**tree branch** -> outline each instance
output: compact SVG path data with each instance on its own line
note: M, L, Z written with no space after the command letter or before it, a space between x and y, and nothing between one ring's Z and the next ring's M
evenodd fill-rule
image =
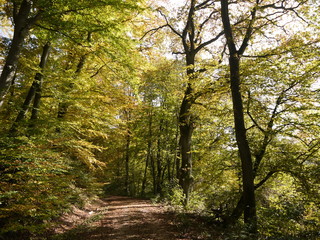
M169 27L168 24L166 24L161 26L160 26L156 28L151 29L144 33L144 34L140 39L140 41L144 39L144 37L150 33L150 32L154 32L151 34L151 36L161 29L167 27Z
M200 51L201 49L210 44L216 41L222 36L224 35L224 31L221 31L217 36L199 45L195 50L196 53Z
M213 11L212 11L208 17L199 25L199 29L197 35L195 39L195 43L196 42L199 40L200 40L200 35L205 24L212 18L213 14L217 13L217 11L215 10Z
M214 1L210 0L205 0L205 1L195 6L195 9L198 10L203 9L212 4L214 4Z
M231 55L237 52L236 46L234 41L233 32L231 26L229 14L229 10L228 5L229 5L228 0L220 0L221 4L221 10L222 20L224 28L224 33L226 37L228 46Z
M260 126L253 117L250 112L251 94L249 90L248 93L248 100L247 109L247 113L250 118L254 124L261 132L265 134L266 131L261 127Z
M276 173L280 171L272 170L274 171L270 171L259 183L254 186L255 190L256 190L260 187L269 179Z
M256 19L256 17L257 5L256 5L251 12L251 18L249 24L247 28L246 33L240 48L239 47L238 54L241 55L242 55L246 49L248 45L249 41L251 38L253 31L253 26Z
M72 37L67 34L60 31L56 29L54 29L47 27L44 26L39 24L35 24L35 26L36 26L43 29L48 31L55 32L70 39L70 40L78 45L83 46L83 45Z
M163 14L161 10L158 10L159 13L161 13L159 14L163 16L166 22L166 24L175 34L181 38L183 38L183 36L170 24L169 23L169 22L166 15L164 13Z
M105 64L100 67L99 68L95 73L90 76L90 78L92 78L99 74L99 72L107 65Z
M297 158L298 159L304 156L306 157L302 160L302 164L304 163L314 154L319 151L320 147L320 142L318 141L317 143L310 148L308 150L309 153L300 154Z

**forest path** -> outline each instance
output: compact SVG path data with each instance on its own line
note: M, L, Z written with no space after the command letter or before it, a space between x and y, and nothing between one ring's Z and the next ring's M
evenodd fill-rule
M149 200L136 199L120 196L113 196L99 201L87 207L83 210L77 210L63 219L60 227L56 232L61 234L54 235L53 239L66 239L70 240L74 239L99 240L186 240L191 238L182 237L177 228L174 222L174 214L166 211L163 206L154 204ZM78 226L73 226L76 221ZM79 219L83 222L79 225Z

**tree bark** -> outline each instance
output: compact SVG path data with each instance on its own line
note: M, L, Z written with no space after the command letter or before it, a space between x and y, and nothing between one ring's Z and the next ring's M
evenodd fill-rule
M43 76L42 72L46 64L49 55L50 49L50 43L47 43L43 48L43 49L39 66L40 68L40 72L36 73L35 78L29 90L25 100L18 115L13 124L10 130L10 133L15 133L17 129L18 124L23 120L24 120L27 113L32 100L35 96L36 94L37 98L37 101L35 98L36 105L38 109L40 100L41 95L40 94ZM33 119L32 116L31 119Z
M150 159L151 166L149 167L151 167L151 171L153 183L153 192L155 196L156 192L156 171L155 162L153 154L151 154Z
M41 96L43 80L43 73L37 73L37 74L35 77L35 83L36 81L35 89L35 93L33 106L31 118L29 119L33 120L37 120L39 111ZM43 51L43 53L41 58L40 67L43 70L45 66L49 55L50 47L50 43L48 43L44 46Z
M195 48L195 31L194 20L195 6L196 2L195 0L191 0L191 3L189 11L186 25L182 34L182 43L185 51L186 57L186 61L188 82L187 87L185 91L184 97L181 104L179 114L179 128L180 132L179 145L179 149L180 159L181 163L179 171L179 183L182 188L185 197L184 202L185 207L188 204L193 181L192 174L192 162L191 141L194 128L193 117L192 119L191 108L193 104L193 94L192 81L195 77L195 72L194 68L196 51Z
M131 138L129 129L127 133L126 143L125 160L125 190L127 195L130 195L130 189L129 177L130 168L129 170L130 153L130 146Z
M149 164L151 155L152 139L152 112L150 112L148 127L148 136L147 153L145 165L144 173L142 182L141 195L143 198L145 196L145 192L147 177L147 171Z
M14 22L14 33L11 45L7 56L3 68L0 78L0 107L2 106L15 74L18 63L19 56L24 42L30 30L40 15L39 12L34 18L28 18L31 12L32 6L32 1L23 0L20 5L19 12L14 12L13 16Z
M229 59L230 81L230 86L232 97L234 120L236 139L241 162L242 175L243 195L244 217L244 222L247 224L249 232L256 233L257 231L257 226L256 203L255 199L254 176L253 166L251 152L247 138L245 124L243 107L243 103L240 86L240 58L244 51L247 45L252 32L252 21L248 27L246 36L239 50L237 51L229 18L228 1L225 0L221 0L221 13L224 30L230 55ZM254 15L252 15L252 16L254 20Z
M178 148L179 144L179 127L178 120L176 126L176 127L174 151L174 157L172 169L172 175L173 179L175 175L176 179L177 179L181 178L179 177L180 163L180 153Z
M171 174L171 164L170 157L168 154L166 157L167 171L167 176L168 182L172 182L173 178Z
M239 151L241 162L242 175L243 191L245 207L244 210L244 219L245 223L249 224L252 229L256 229L256 206L255 202L254 181L254 176L252 159L248 141L247 138L245 125L243 108L243 104L240 87L240 71L239 73L240 61L239 57L236 53L230 56L229 60L231 77L230 76L231 83L231 87L233 107L234 119L236 138L237 143Z
M179 146L181 162L181 166L179 172L179 183L182 188L185 197L184 204L186 205L188 204L191 190L191 186L193 181L192 174L192 160L191 145L191 141L193 130L193 122L192 117L190 112L192 104L190 97L192 90L191 84L188 84L185 94L184 98L181 105L179 117L179 125L180 133Z
M244 201L244 196L242 191L241 196L236 206L230 216L226 217L225 216L225 220L223 223L226 225L234 224L241 216L244 211L245 206ZM254 186L255 191L256 190L260 187L267 181L276 173L279 172L275 170L268 172L268 173L261 181Z
M157 153L156 158L157 168L156 185L156 193L161 195L162 191L162 174L163 168L162 164L161 147L161 137L163 120L161 118L159 125L160 123L159 132L159 133L157 141Z

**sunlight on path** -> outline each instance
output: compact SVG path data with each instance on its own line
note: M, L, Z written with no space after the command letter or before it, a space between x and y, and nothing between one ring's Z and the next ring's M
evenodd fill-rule
M72 236L72 238L79 240L81 239L100 240L186 240L186 238L179 238L178 228L173 224L173 217L170 213L166 212L164 208L158 205L153 205L150 201L146 200L134 199L126 197L116 196L103 199L103 204L107 210L100 219L91 223L86 227L86 231Z

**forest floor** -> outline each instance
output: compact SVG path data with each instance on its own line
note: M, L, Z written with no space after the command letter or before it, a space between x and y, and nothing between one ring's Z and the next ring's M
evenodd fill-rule
M72 212L64 216L60 219L60 223L56 228L53 235L48 239L57 240L82 240L80 239L91 240L191 240L196 239L200 240L211 239L220 239L217 232L209 232L201 227L201 225L196 219L188 218L188 221L172 212L168 211L166 207L159 204L155 204L148 200L143 200L120 196L114 196L98 200L88 205L82 209L74 208Z

